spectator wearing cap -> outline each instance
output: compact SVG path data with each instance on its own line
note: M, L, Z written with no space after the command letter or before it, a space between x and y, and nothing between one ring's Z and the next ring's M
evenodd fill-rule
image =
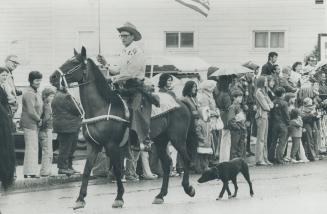
M24 131L25 149L24 162L24 177L39 178L38 169L38 130L42 122L41 118L42 112L42 99L41 95L38 90L42 79L42 74L38 71L30 71L28 79L30 85L24 93L22 100L22 113L20 122L22 127Z
M269 149L269 153L268 154L269 160L271 160L277 163L278 164L282 164L286 161L282 159L284 158L283 157L287 143L288 134L287 129L289 124L289 120L288 103L284 100L285 94L285 90L283 87L279 87L275 89L276 99L273 101L274 105L273 109L271 110L271 114L272 128L271 126L272 132L272 136L271 140L272 145Z
M272 75L274 73L273 69L273 65L277 62L278 54L275 52L270 52L268 55L268 62L264 65L262 66L262 70L261 75Z
M271 109L272 107L273 109L273 104L269 98L267 93L266 90L268 84L267 82L267 78L264 76L260 76L257 81L256 100L257 111L255 116L257 124L257 131L256 154L256 165L259 166L270 164L268 160L267 153L267 148L268 126L268 115Z
M53 155L52 142L53 122L51 104L53 99L54 99L55 92L56 91L51 88L46 88L42 91L43 107L43 112L41 116L41 124L39 132L39 139L42 150L42 159L41 164L40 175L44 177L49 176L51 175L52 165Z
M303 105L301 109L301 114L303 122L303 129L304 129L303 133L302 140L307 157L310 161L314 161L318 159L317 157L316 150L315 132L318 131L316 125L316 121L318 120L318 116L315 105L313 105L313 102L311 98L308 97L303 100Z
M241 105L243 98L243 94L241 90L234 90L231 94L233 101L232 105L230 107L228 113L227 121L230 132L231 138L230 159L239 158L237 157L244 158L245 158L245 149L246 129L245 124L246 118L245 114L241 107Z
M13 76L13 72L18 66L20 64L17 56L15 55L9 55L5 60L5 68L8 72L9 76L7 79L5 84L4 85L4 90L5 90L8 97L8 101L10 106L11 113L10 111L10 116L12 119L15 113L16 113L18 109L18 105L17 96L18 96L22 95L22 91L18 90L15 85ZM12 127L15 129L15 126Z

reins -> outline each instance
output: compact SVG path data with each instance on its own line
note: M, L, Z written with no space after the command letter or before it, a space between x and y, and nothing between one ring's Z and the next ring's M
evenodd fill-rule
M88 124L91 124L96 123L100 121L105 121L113 120L125 123L129 123L129 121L125 119L115 115L110 115L111 109L111 103L109 104L107 114L90 118L85 118L85 112L81 104L76 100L72 94L70 89L91 83L93 81L84 82L72 87L69 86L67 81L66 76L72 74L79 69L82 65L83 64L80 64L74 67L66 73L64 73L59 67L55 70L58 71L60 75L60 83L62 79L67 92L70 96L75 106L79 112L81 116L82 120L82 125L84 125L87 132L92 141L99 145L101 145L91 134L89 130ZM122 101L123 103L125 113L127 118L129 118L128 108L127 108L126 104ZM125 132L123 139L123 141L119 144L121 145L126 138L126 134ZM123 100L122 99L119 94L120 99Z

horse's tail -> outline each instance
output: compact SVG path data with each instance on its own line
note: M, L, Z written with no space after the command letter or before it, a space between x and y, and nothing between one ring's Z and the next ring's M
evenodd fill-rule
M0 144L0 179L2 187L6 190L13 182L14 181L15 163L14 141L11 132L10 125L10 119L7 117L3 117L2 112L0 112L0 139L1 137Z
M197 152L197 148L198 144L195 131L194 118L192 114L192 112L191 107L189 103L182 99L181 98L181 103L185 105L185 107L189 113L190 121L187 134L187 141L186 139L187 150L188 154L192 161L193 158L194 159Z

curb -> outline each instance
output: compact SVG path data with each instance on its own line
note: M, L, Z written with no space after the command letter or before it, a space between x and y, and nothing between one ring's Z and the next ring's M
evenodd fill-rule
M22 190L26 191L26 192L35 190L39 188L45 187L49 187L51 186L65 184L73 182L77 182L82 180L82 174L78 174L69 176L63 175L58 175L49 177L33 178L29 178L22 180L16 180L13 185L13 186L8 189L8 192L14 192L12 191ZM94 178L92 177L89 179L91 180Z

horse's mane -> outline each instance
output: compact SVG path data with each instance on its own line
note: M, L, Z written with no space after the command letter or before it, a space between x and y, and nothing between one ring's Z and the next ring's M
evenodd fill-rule
M93 73L95 78L96 86L97 90L102 98L107 102L109 103L110 101L117 102L120 100L116 93L112 90L108 84L108 83L103 74L96 64L94 63L92 59L88 58L88 64L87 62L88 67Z

